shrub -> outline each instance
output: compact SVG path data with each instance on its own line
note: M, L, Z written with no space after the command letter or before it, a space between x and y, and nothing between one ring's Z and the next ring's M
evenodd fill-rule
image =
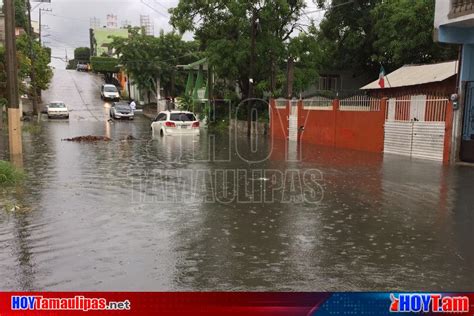
M10 163L6 161L0 160L0 185L4 186L5 185L14 185L20 183L24 178L24 172L20 170L15 167Z

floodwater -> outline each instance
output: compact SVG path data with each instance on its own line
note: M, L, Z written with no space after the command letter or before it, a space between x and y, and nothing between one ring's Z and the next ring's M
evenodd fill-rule
M152 138L149 120L139 115L135 121L108 122L108 104L99 99L99 78L87 74L57 70L52 87L44 96L45 101L57 99L66 101L72 110L70 120L41 121L41 130L24 132L24 166L29 178L21 187L0 190L0 266L1 290L233 290L344 291L367 290L472 291L474 287L474 167L445 167L440 164L394 156L387 156L309 146L297 148L266 139L259 139L250 147L246 139L234 135L205 133L199 138ZM90 134L112 137L113 142L71 143L61 139ZM127 135L133 135L137 140L122 141ZM18 205L20 210L10 211L11 205ZM2 159L8 154L2 149ZM6 146L3 137L0 146Z

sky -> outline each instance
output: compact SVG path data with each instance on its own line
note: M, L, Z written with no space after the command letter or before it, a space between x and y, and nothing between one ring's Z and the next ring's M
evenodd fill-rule
M99 18L102 25L106 25L106 18L108 14L113 14L118 16L118 23L120 27L122 21L130 21L132 25L139 25L140 21L140 15L149 15L154 24L156 35L161 29L165 31L171 31L172 27L168 24L169 18L168 9L176 6L179 0L51 0L51 3L38 4L31 0L32 7L35 8L32 12L32 20L38 20L39 12L39 8L48 9L52 9L52 12L43 12L42 16L43 32L42 38L44 45L52 48L52 54L53 58L52 65L57 68L65 68L65 63L60 59L65 59L66 55L70 60L73 56L74 48L84 46L89 47L89 31L91 18ZM308 1L308 7L306 11L310 11L315 9L315 5L309 0ZM321 18L322 13L312 13L310 16L317 19ZM309 25L309 18L305 15L301 22ZM192 34L186 34L184 39L192 39Z

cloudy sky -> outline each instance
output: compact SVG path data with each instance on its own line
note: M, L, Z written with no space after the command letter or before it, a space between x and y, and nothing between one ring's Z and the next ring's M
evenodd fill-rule
M52 47L54 57L65 58L67 52L69 58L73 57L73 52L74 48L82 46L89 46L89 30L91 18L98 18L103 26L106 22L106 18L108 14L113 14L118 16L119 27L123 21L129 21L133 25L139 25L140 19L140 15L149 15L154 23L156 35L162 29L170 32L168 8L175 7L180 0L51 0L51 4L42 4L39 6L32 1L32 6L35 10L32 13L32 20L38 20L38 11L39 7L46 9L52 9L52 12L43 12L43 20L42 24L46 25L43 29L43 40L46 46ZM53 62L53 66L60 68L64 68L64 62L56 58ZM308 11L314 10L315 6L308 0ZM311 13L310 16L318 19L322 13ZM308 17L305 16L302 23L308 23ZM191 34L186 36L190 38Z

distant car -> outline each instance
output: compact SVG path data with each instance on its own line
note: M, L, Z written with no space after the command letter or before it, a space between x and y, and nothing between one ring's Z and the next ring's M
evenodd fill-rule
M129 104L125 102L115 102L110 109L110 117L114 119L126 119L133 120L134 118L134 114Z
M118 90L116 86L111 84L103 84L101 88L101 98L104 100L112 100L117 101L120 99L120 95Z
M48 118L69 118L69 111L67 107L64 102L60 101L54 101L47 105L47 112Z
M90 69L89 68L88 64L86 64L78 63L76 69L78 71L82 72L86 72Z
M186 111L174 110L176 111L166 111L160 112L151 125L152 130L154 135L158 133L162 136L185 135L192 135L196 136L200 135L200 123L197 119L194 113Z

